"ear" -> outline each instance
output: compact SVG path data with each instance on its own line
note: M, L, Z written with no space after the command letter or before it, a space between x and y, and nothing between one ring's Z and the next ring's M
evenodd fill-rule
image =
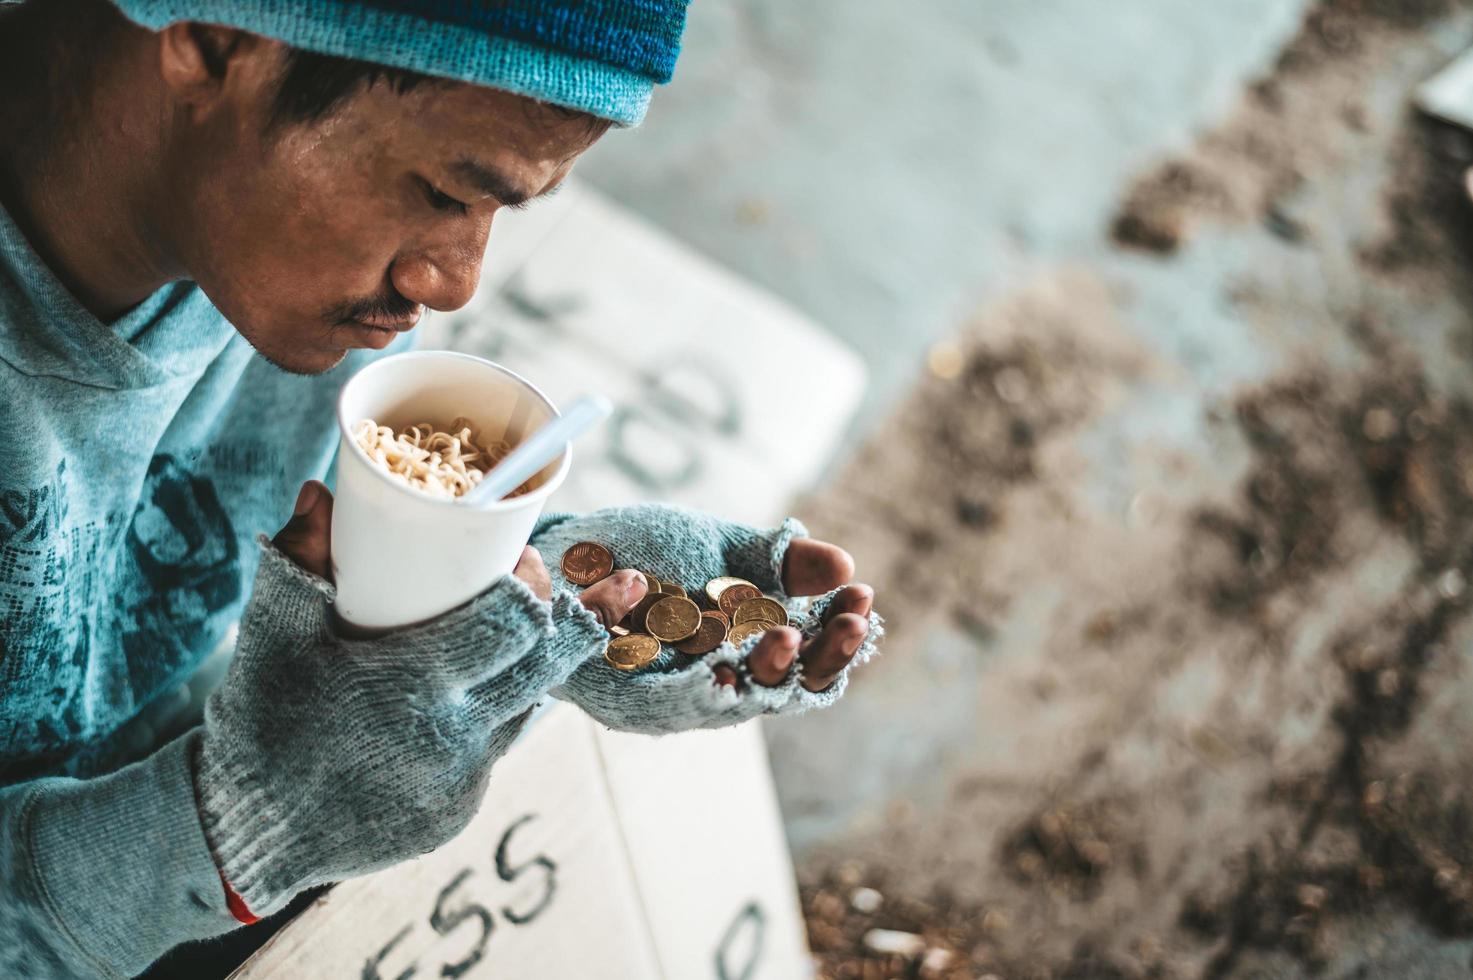
M206 110L221 97L233 71L250 61L258 60L262 53L261 38L238 29L187 22L171 24L159 32L160 73L166 87L183 101Z

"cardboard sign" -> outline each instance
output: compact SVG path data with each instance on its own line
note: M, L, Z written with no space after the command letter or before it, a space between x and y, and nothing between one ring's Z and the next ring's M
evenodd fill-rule
M447 845L416 860L337 886L290 924L232 976L237 980L288 977L406 980L410 977L601 977L645 980L659 975L650 938L602 773L602 762L591 723L569 706L548 713L495 768L485 805L464 832Z
M662 977L720 980L785 980L809 975L808 957L792 871L760 730L756 725L654 738L599 729L597 735L613 805L619 817L637 891L641 896Z

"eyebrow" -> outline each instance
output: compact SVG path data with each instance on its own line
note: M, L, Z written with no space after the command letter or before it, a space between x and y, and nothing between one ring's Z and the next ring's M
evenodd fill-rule
M460 178L465 180L482 192L493 197L501 204L508 207L518 207L535 197L539 197L552 192L556 187L541 193L528 193L515 186L513 182L495 169L465 156L451 165L451 172Z

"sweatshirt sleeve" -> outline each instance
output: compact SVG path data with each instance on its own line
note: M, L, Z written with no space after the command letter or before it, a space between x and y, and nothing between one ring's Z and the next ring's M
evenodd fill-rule
M221 934L238 925L227 909L222 884L201 827L194 796L191 762L200 733L196 728L141 761L98 779L47 778L0 789L0 976L37 978L70 977L132 977L176 944Z

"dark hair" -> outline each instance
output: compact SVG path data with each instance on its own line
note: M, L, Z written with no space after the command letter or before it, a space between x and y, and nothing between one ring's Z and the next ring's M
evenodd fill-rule
M436 82L428 75L362 61L330 56L295 48L288 48L272 113L273 125L316 122L329 116L352 96L381 82L402 94L422 84Z
M288 48L271 117L274 128L314 122L327 118L352 97L381 82L400 95L422 85L454 84L450 81L410 70L322 54L297 48ZM590 137L600 135L612 125L610 121L580 111L528 98L528 113L543 110L556 119L566 120L583 119Z

